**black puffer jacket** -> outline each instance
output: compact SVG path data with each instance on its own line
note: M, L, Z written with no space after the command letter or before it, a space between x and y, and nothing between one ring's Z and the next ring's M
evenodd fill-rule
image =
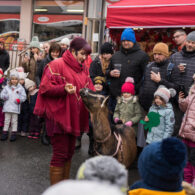
M44 69L47 64L53 60L53 58L48 54L39 64L36 75L36 83L38 87L39 87L41 80Z
M133 47L131 49L127 50L121 47L121 50L117 52L112 56L110 65L109 66L106 72L107 79L109 83L109 92L111 96L115 97L120 96L121 92L121 87L127 77L133 77L135 82L135 86L136 92L137 94L138 92L145 68L148 63L149 59L148 55L143 51L139 47L138 43L135 43ZM119 78L111 77L110 75L110 71L114 69L114 64L121 64L121 73Z
M184 84L185 92L186 96L188 93L190 88L193 83L193 75L195 72L195 51L193 52L188 52L186 51L186 47L182 47L184 48L179 52L176 53L171 56L171 62L175 64L175 66L177 66L181 63L186 63L186 67L185 72L180 74L180 84Z
M99 56L98 55L90 65L90 69L89 70L90 76L92 80L96 77L98 76L105 77L105 76L102 70L102 67Z
M0 67L3 71L3 72L8 69L10 64L10 60L8 52L5 50L0 50Z
M168 72L167 68L170 62L167 58L167 60L159 64L153 62L147 65L144 75L141 87L139 93L139 100L141 105L144 109L147 112L152 104L153 99L154 101L154 94L157 89L159 86L160 85L164 85L168 88L173 88L178 91L179 75L178 67L174 66L171 72L171 75L168 74ZM161 77L161 81L158 83L152 81L150 75L151 75L152 67L158 67Z

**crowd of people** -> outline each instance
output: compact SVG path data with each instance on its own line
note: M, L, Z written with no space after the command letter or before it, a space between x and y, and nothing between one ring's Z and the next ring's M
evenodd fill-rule
M4 74L9 65L8 55L4 48L4 41L0 38L0 58L2 62L0 68L0 113L1 141L5 141L9 138L8 131L11 126L10 142L16 141L18 134L26 136L30 139L38 139L41 133L47 136L47 142L52 144L53 153L50 165L50 181L52 185L69 178L72 157L76 148L81 147L81 140L83 132L88 132L90 142L88 154L93 155L94 151L93 127L91 123L89 114L82 101L79 92L81 88L88 88L102 95L109 96L108 108L110 112L108 117L111 124L123 124L135 130L138 148L138 167L142 180L131 187L129 194L143 194L158 191L174 192L180 194L185 194L181 184L183 180L195 186L195 120L194 116L195 92L195 31L190 32L187 36L184 30L176 30L172 36L177 46L174 51L170 51L166 43L160 42L155 44L153 50L153 62L149 57L140 47L136 40L135 31L128 27L121 34L121 49L115 52L111 43L105 42L101 47L100 54L92 61L90 56L91 50L90 46L83 38L77 37L70 42L66 37L59 43L45 43L42 48L37 37L33 37L29 47L30 53L25 56L21 64L15 69L7 71L6 76ZM147 191L140 192L141 187ZM92 168L101 164L97 163ZM101 173L101 168L97 169Z

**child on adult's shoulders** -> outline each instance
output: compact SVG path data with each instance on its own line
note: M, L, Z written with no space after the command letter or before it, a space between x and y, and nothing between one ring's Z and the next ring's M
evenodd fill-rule
M113 118L115 123L122 123L130 127L134 127L134 128L137 133L137 127L138 123L142 117L143 116L143 112L141 107L138 101L138 99L135 95L134 79L131 77L127 77L124 84L122 85L121 92L122 93L121 97L118 98L117 103L114 114Z

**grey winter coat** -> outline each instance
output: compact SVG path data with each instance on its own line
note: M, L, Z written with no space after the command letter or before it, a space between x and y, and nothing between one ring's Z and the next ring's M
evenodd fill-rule
M150 109L149 112L155 112L160 114L161 115L160 120L160 124L156 127L152 127L151 132L148 132L147 136L146 143L150 143L158 141L162 141L161 140L166 138L171 137L172 133L173 133L175 120L174 115L173 108L171 104L169 103L167 103L165 107L160 107L153 104Z
M11 86L8 84L2 91L0 95L1 99L5 100L4 101L3 110L3 112L8 112L13 113L20 114L20 109L21 103L25 101L26 99L26 93L23 87L19 84L16 86ZM20 101L19 105L16 100L17 99L21 100Z

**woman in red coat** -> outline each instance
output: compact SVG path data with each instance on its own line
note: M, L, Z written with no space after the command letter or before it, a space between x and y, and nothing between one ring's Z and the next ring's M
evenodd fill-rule
M79 94L79 90L83 88L88 88L93 89L93 85L89 76L88 70L83 63L90 47L83 38L78 37L73 40L70 45L70 49L65 52L62 57L50 62L45 68L41 82L38 96L35 108L34 113L40 116L44 116L46 119L46 126L47 132L50 137L53 150L53 154L50 165L50 181L52 185L64 179L68 179L69 175L72 157L74 153L76 137L80 136L80 132L88 132L88 113Z

